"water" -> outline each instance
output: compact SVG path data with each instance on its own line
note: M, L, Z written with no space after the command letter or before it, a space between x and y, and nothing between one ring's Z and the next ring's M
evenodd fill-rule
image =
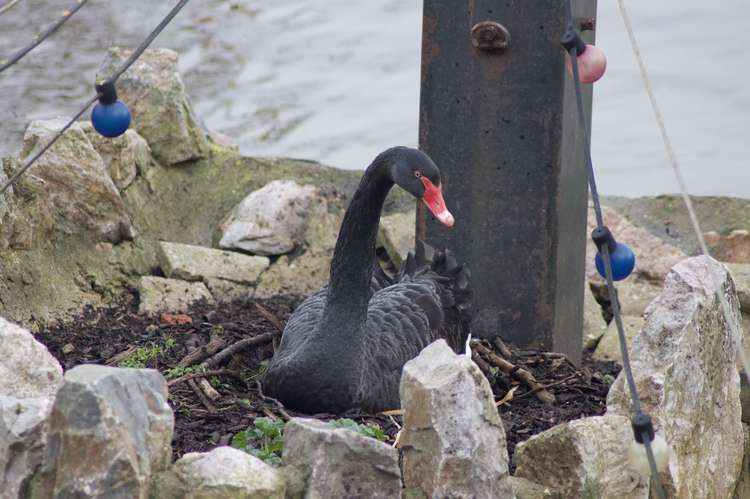
M417 141L421 12L420 0L241 0L192 0L153 45L174 48L181 53L180 68L197 112L209 128L230 136L245 154L305 157L344 168L362 168L380 151L394 144L415 145ZM725 0L718 5L696 0L663 0L659 2L629 2L631 15L661 106L692 193L750 197L745 146L750 98L747 9L741 0ZM174 2L139 0L91 0L57 34L13 68L0 75L0 155L17 153L25 126L30 120L73 114L91 93L95 72L109 44L135 46L169 10ZM614 0L599 1L598 43L608 55L608 72L596 86L593 123L593 154L602 193L633 196L675 192L677 187L663 150ZM0 18L0 54L9 54L65 8L71 0L24 0ZM698 43L705 35L712 37L704 47Z

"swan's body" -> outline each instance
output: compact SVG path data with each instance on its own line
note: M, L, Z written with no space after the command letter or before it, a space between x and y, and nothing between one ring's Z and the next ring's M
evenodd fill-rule
M447 225L452 225L453 219L445 207L440 192L439 172L426 155L413 149L395 148L383 153L368 167L344 217L333 257L329 284L305 300L294 312L287 323L281 342L263 381L264 391L292 409L310 413L321 412L337 413L353 408L375 411L399 406L398 388L403 364L436 339L445 338L455 351L462 351L469 331L465 311L468 307L468 272L459 266L450 256L419 244L416 258L410 256L396 279L390 279L376 266L375 241L380 215L386 195L395 182L425 201L436 216ZM414 178L424 187L414 185ZM439 200L427 199L434 194Z

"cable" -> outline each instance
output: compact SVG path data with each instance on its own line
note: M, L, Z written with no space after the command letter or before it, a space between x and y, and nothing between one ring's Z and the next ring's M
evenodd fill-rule
M6 61L0 60L0 72L1 72L18 62L28 53L50 36L56 32L63 24L85 4L89 0L76 0L76 4L72 9L64 11L63 16L44 31L35 37L33 42L19 50ZM11 3L6 5L2 8L6 10L16 4Z
M17 4L20 0L11 0L1 7L0 8L0 15L4 14L5 12L9 10Z
M618 0L618 7L626 29L634 55L637 61L641 77L655 117L665 149L677 181L694 231L696 235L702 254L706 256L710 256L700 225L689 195L688 190L668 134L663 117L657 103L651 82L639 49L631 23L623 0ZM721 306L725 321L730 328L740 362L745 373L746 378L750 378L750 364L742 345L741 336L737 328L737 321L731 320L732 316L728 303L716 282L712 282Z
M114 84L119 77L132 65L149 45L163 30L181 9L186 5L189 0L181 0L177 4L131 55L105 82ZM63 134L102 94L98 93L85 104L85 105L64 127L53 136L51 140L18 171L14 173L10 179L0 188L0 196L25 172L31 167L36 160L60 138ZM84 2L88 0L78 0Z

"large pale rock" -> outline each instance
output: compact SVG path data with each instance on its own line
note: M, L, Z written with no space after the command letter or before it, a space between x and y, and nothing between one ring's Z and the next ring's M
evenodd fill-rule
M233 282L249 284L256 282L263 271L267 269L270 263L267 257L245 255L239 253L192 245L166 242L160 242L158 258L162 269L167 277L189 281L206 281L210 279L219 279Z
M147 141L134 130L127 130L123 135L113 138L104 137L96 131L90 121L79 123L92 144L101 157L113 181L119 190L125 189L132 184L139 172L145 172L151 160L151 153Z
M39 184L38 188L49 200L56 213L56 224L58 229L74 233L80 231L81 227L92 234L95 240L116 243L133 237L133 229L121 197L101 157L92 145L86 134L78 123L74 123L32 166L29 173ZM25 162L42 149L67 122L67 117L44 121L33 121L26 130L20 159Z
M284 447L282 459L284 465L302 470L308 476L305 499L338 499L358 497L367 498L399 498L401 493L401 483L397 450L372 438L361 435L351 430L333 427L327 423L311 419L292 418L287 424L284 431Z
M251 193L236 206L222 226L222 236L218 246L229 249L237 249L260 255L279 255L291 252L303 242L305 233L310 220L323 216L327 210L327 203L314 186L308 185L300 185L290 180L274 180L263 187Z
M478 367L469 357L455 354L444 340L438 340L424 349L419 355L404 365L400 388L401 406L405 412L400 444L402 450L405 487L420 489L429 497L480 498L514 497L509 476L505 433L488 381Z
M745 450L741 471L741 474L734 492L732 499L745 499L750 498L750 428L747 424L743 424L743 439Z
M627 459L627 451L633 437L629 419L623 416L607 415L576 420L558 425L517 445L514 457L516 465L516 476L525 478L553 488L566 498L648 499L649 495L648 481L630 468Z
M222 446L205 453L187 453L175 463L170 470L157 476L150 497L157 499L284 499L286 491L286 484L276 469L257 458L242 451L230 447Z
M55 395L62 382L62 369L45 347L34 339L30 332L0 317L0 496L4 498L22 497L23 489L42 462L46 441L47 421Z
M600 340L592 355L593 359L599 361L615 361L619 364L622 364L622 358L619 341L619 337L615 320L613 319L610 323L605 333ZM635 336L639 333L644 321L642 317L638 316L627 316L622 316L623 326L628 346L630 346Z
M726 268L715 260L702 256L688 259L675 266L666 279L663 293L647 308L644 327L631 346L631 364L644 411L650 415L672 449L669 461L669 470L676 497L727 498L731 496L739 475L743 453L739 378L735 363L737 352L732 330L738 331L740 317L734 283ZM608 413L627 415L630 411L630 398L622 373L613 385L608 397ZM723 294L730 308L730 317L724 317L716 295L717 291Z
M385 249L391 260L398 269L410 251L414 251L416 223L416 212L413 210L405 213L396 213L381 217L377 239L377 245Z
M170 312L174 313L187 312L194 303L204 300L212 303L213 298L206 286L200 282L193 282L150 276L142 276L139 281L138 290L140 300L138 312L145 315L152 315L164 312Z
M511 480L514 496L515 494L516 499L566 499L558 492L550 487L539 484L518 476L512 476Z
M583 325L583 348L589 350L593 350L597 345L607 328L607 324L602 313L602 308L587 284L584 290Z
M604 222L610 229L618 241L622 241L632 249L636 257L636 266L633 272L635 276L640 276L653 282L661 282L672 266L686 257L685 253L680 249L665 242L644 229L636 226L614 209L602 206ZM597 250L592 240L588 237L587 242L586 275L591 282L599 282L603 281L596 270L594 264L594 260ZM588 234L596 227L596 219L593 212L593 204L589 203Z
M654 284L645 279L637 277L632 277L615 283L621 309L622 315L638 316L642 316L649 304L658 296L662 289L661 285ZM607 286L603 279L590 286L593 292L599 301L606 303L610 302Z
M132 118L131 126L147 141L155 157L166 166L207 157L209 152L209 146L205 134L199 126L181 78L177 70L178 54L172 50L161 48L151 48L146 50L130 68L117 80L118 97L129 106ZM97 75L98 81L107 78L131 55L132 50L120 48L111 48Z
M716 232L711 232L704 234L705 241L712 255L721 261L739 263L750 264L750 231L742 229L736 229L725 235L720 235Z
M750 264L729 263L727 266L732 274L735 283L741 311L746 314L750 314ZM750 333L750 331L745 331L746 333Z
M34 482L35 497L118 498L147 498L151 474L165 469L171 461L171 443L174 421L171 409L167 403L167 385L163 377L156 370L120 369L103 366L81 365L67 372L62 386L57 394L51 414L47 448L42 473Z

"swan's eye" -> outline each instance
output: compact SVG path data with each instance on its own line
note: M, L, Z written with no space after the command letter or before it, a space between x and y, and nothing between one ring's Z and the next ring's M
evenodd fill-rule
M420 178L422 177L422 173L419 171L414 171L414 175L416 178Z

